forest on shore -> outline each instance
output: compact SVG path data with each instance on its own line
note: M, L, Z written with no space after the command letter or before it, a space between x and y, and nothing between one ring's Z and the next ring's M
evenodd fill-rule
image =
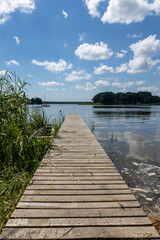
M160 104L160 97L158 96L153 96L151 92L143 91L145 92L141 91L136 93L134 92L129 92L125 93L117 92L119 93L107 92L102 92L95 95L92 100L94 103L107 104Z

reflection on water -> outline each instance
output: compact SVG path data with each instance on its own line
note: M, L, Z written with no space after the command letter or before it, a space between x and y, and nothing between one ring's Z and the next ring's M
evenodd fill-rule
M160 186L159 182L160 170L160 150L159 146L160 142L160 106L97 106L75 105L72 104L68 105L63 105L53 104L48 108L44 108L47 115L53 118L58 117L60 109L64 115L71 113L79 113L86 122L90 129L92 129L94 124L94 134L114 163L136 195L142 204L144 204L148 211L153 211L160 210L160 199L158 199L160 195ZM30 112L34 109L30 106Z

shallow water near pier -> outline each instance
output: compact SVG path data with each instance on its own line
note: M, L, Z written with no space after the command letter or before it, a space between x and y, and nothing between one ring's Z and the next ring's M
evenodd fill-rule
M50 107L43 108L47 116L51 116L51 120L59 117L60 110L64 116L69 113L75 113L80 114L86 123L103 147L133 192L148 214L160 216L160 106L98 106L86 105L64 104L51 104ZM42 111L41 107L34 105L29 105L29 111Z

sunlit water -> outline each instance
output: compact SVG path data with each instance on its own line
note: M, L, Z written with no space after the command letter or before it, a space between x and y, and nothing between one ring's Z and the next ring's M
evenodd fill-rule
M43 108L47 116L51 116L51 120L55 118L59 118L59 112L61 111L64 116L69 113L76 113L80 114L103 147L116 166L123 177L145 209L148 213L153 212L160 215L160 183L159 179L160 173L160 106L106 106L102 107L98 106L66 104L51 104L50 107ZM30 111L43 109L41 107L33 106L29 106Z

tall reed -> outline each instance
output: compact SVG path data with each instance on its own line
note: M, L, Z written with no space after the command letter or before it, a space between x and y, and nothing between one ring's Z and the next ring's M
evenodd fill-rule
M29 112L26 104L27 100L25 94L26 81L22 81L13 74L6 73L5 76L0 76L0 230L4 224L7 220L19 198L29 181L32 175L36 169L47 150L52 147L52 142L46 138L42 139L34 138L30 139L30 136L34 133L36 129L46 126L48 123L48 119L45 117L43 112L38 114L33 114L29 117Z

